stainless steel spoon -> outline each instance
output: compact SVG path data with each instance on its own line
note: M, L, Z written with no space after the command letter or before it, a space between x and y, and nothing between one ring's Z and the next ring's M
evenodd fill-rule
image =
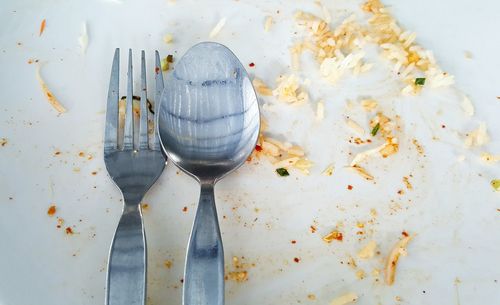
M256 95L246 71L235 55L226 47L220 44L211 42L204 42L191 47L175 66L175 70L165 84L158 115L158 125L161 145L171 161L198 181L201 187L199 203L188 246L184 278L183 305L224 305L224 256L214 197L214 186L217 181L230 172L242 165L254 149L258 137L260 125L259 109Z

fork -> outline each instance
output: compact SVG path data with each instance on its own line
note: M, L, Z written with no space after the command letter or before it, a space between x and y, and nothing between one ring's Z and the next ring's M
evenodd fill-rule
M144 195L159 177L165 166L166 160L160 149L157 133L150 135L148 131L148 122L156 122L157 112L151 113L147 110L146 74L145 69L145 52L141 51L141 77L139 123L134 123L133 108L133 87L132 50L129 48L128 61L127 90L123 136L123 140L119 139L120 132L119 115L119 73L120 51L117 47L114 54L108 93L104 141L104 162L109 175L121 192L123 197L124 207L111 245L108 263L105 304L110 305L145 305L146 295L147 255L145 234L140 203ZM160 56L156 50L155 75L155 107L160 98L163 87L163 78L160 67Z

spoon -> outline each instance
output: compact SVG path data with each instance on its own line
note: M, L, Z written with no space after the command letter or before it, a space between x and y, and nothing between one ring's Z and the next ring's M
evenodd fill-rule
M215 183L223 177L243 164L254 149L259 134L260 124L259 107L254 89L247 73L237 57L225 46L212 42L204 42L191 47L179 61L166 83L161 99L158 116L158 128L161 144L169 159L180 168L199 182L201 189L199 202L187 250L183 291L183 305L224 305L224 259L223 248L215 205L214 190Z

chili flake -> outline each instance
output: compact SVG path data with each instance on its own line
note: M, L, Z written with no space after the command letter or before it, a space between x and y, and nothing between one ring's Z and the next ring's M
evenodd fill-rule
M54 205L52 205L48 208L47 213L49 216L53 216L56 212L56 206Z
M39 36L41 36L45 29L46 23L46 19L43 19L40 26Z

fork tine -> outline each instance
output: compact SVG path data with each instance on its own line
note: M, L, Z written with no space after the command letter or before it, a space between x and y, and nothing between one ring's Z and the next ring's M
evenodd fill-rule
M133 77L132 72L133 74L132 61L132 50L129 48L128 70L127 77L127 91L126 102L125 119L124 134L123 149L132 149L133 147L133 104Z
M160 102L162 92L163 92L164 85L159 52L155 50L155 89L154 112L154 116L153 120L154 124L154 131L152 145L152 149L156 150L160 149L157 130L158 116L158 110Z
M119 48L116 48L114 54L109 85L107 102L106 115L105 129L104 142L104 151L112 150L117 148L118 128L118 118L119 86L119 65L120 59Z
M147 96L146 75L145 52L143 49L141 52L141 80L140 103L140 112L139 135L139 149L148 149L148 127L147 104Z

